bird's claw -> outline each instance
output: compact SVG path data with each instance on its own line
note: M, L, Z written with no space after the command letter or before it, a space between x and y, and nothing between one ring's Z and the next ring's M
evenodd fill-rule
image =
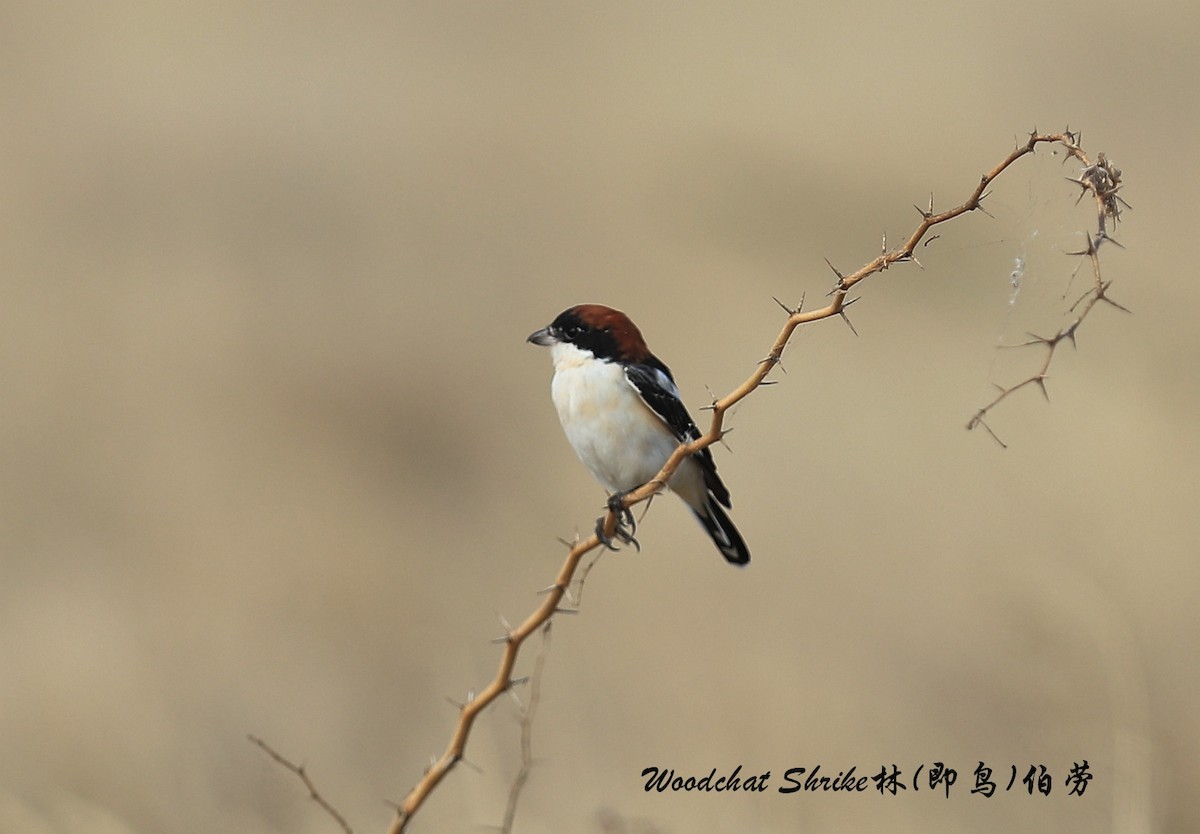
M632 546L640 553L640 544L633 535L636 530L636 522L632 511L624 505L623 501L625 493L616 493L609 497L607 504L609 512L613 513L616 519L614 534L611 538L605 534L606 516L602 516L597 519L595 532L602 545L609 550L615 551L619 549L613 545L615 540Z

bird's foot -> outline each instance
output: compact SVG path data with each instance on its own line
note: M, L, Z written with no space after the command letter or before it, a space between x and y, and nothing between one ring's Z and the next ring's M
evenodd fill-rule
M618 550L614 545L614 541L632 545L640 553L640 545L634 535L636 528L636 523L633 513L629 508L625 507L623 502L626 492L618 492L610 496L607 503L608 510L617 518L613 537L608 537L605 532L606 516L602 516L597 519L595 531L602 545L610 550Z

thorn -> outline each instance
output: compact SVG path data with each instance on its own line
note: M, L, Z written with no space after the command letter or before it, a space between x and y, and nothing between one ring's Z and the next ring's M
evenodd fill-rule
M511 625L502 614L498 612L494 612L503 628L504 628L506 632L510 632L513 630Z
M773 296L772 297L776 304L780 307L790 316L795 315L797 310L790 308L777 298L778 297Z
M460 763L465 765L477 773L482 775L484 772L483 768L469 760L461 754L456 757L456 763Z
M506 634L492 639L491 638L490 643L495 644L506 644L512 641L512 634Z
M557 590L563 586L558 585L560 584L555 583L540 590L535 594L539 596L545 595L552 592Z
M782 356L769 356L759 360L758 365L769 364L772 368L779 367L786 375L787 371L782 362Z
M1086 249L1078 251L1071 251L1064 253L1070 256L1085 256L1089 257L1095 254L1096 249L1094 249L1091 237L1089 235L1088 240L1088 246Z
M725 441L725 437L733 431L733 426L722 430L717 440L726 450L732 453L732 449Z
M638 519L639 524L646 516L654 500L660 493L656 492L649 496L644 503L641 515ZM652 481L648 483L655 484L657 489L661 489L661 483L657 481ZM582 589L583 579L578 580ZM596 555L595 559L598 559L600 554Z
M1069 339L1073 347L1077 349L1076 332L1082 320L1078 319L1062 331L1060 331L1059 338L1060 339L1065 337Z
M839 310L838 314L856 337L859 335L856 329L847 314L845 308L849 305L845 305Z
M981 411L967 424L967 429L971 430L978 426L982 426L987 432L1002 448L1007 449L1007 446L991 428L983 418L985 411Z
M995 219L993 215L983 207L982 202L985 199L990 195L991 191L986 191L981 194L973 210L979 210L990 218Z
M1047 402L1049 402L1048 390L1045 383L1046 377L1043 373L1033 378L1033 380L1040 388Z
M837 293L846 291L845 276L834 266L827 256L824 260L837 277L837 281L833 289L826 293L827 297Z
M940 238L941 236L940 234L936 234L929 238L924 241L923 246L927 246L934 241Z
M882 236L881 251L881 255L886 255L888 251L887 242L887 235L885 231Z
M997 345L999 349L1013 349L1046 343L1047 341L1033 334L1026 334L1034 337L1031 339L1020 343L1004 344Z
M1106 292L1112 282L1110 281L1102 285L1097 297L1099 301L1103 301L1113 307L1125 313L1132 315L1132 311L1124 306L1114 301L1107 296Z
M466 704L460 702L448 695L445 695L445 700L455 707L460 710L465 709Z
M1082 191L1087 191L1089 187L1089 183L1081 177L1063 177L1068 181L1080 187Z

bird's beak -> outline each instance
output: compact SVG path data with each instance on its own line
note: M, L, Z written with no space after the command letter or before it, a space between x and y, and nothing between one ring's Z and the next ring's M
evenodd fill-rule
M533 333L527 338L527 342L542 346L550 346L556 343L557 340L551 331L551 327L545 327Z

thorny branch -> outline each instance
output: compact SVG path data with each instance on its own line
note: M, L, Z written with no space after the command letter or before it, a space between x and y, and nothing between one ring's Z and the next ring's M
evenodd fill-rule
M545 589L543 603L519 625L506 633L502 639L504 647L497 675L488 686L461 706L459 720L448 747L441 757L434 761L397 809L388 834L399 834L405 830L412 817L445 776L460 762L475 719L494 700L513 686L512 672L521 646L527 638L560 611L560 604L566 596L578 566L585 555L600 545L599 537L594 533L587 539L569 543L569 551L554 583ZM606 522L610 531L615 529L615 519L610 512Z
M1097 229L1079 255L1090 259L1095 284L1073 308L1079 311L1075 320L1053 337L1034 337L1030 343L1046 345L1048 355L1039 373L1001 393L976 413L967 428L982 425L990 431L983 419L991 409L1010 394L1023 387L1036 384L1044 390L1045 373L1058 345L1068 339L1074 342L1076 331L1089 312L1100 302L1125 310L1106 295L1111 284L1101 279L1098 251L1105 242L1115 242L1109 235L1108 220L1119 221L1121 173L1100 153L1093 163L1078 144L1079 136L1068 130L1061 133L1042 134L1035 131L996 166L982 176L974 191L961 205L935 214L932 196L927 209L919 209L922 220L901 247L889 249L885 237L880 255L847 276L829 264L837 277L828 306L806 312L784 308L788 317L766 356L743 383L711 406L712 418L709 430L697 440L680 444L654 479L624 497L625 508L650 499L663 488L684 458L722 439L724 418L729 409L765 383L769 373L780 361L785 349L797 327L836 316L844 318L846 309L855 300L846 298L851 289L865 279L898 263L915 262L914 251L931 229L968 212L982 209L988 186L1016 161L1044 143L1061 145L1069 158L1078 160L1084 169L1074 181L1083 195L1091 193L1097 208ZM435 788L457 764L464 761L464 750L476 718L498 697L514 685L512 674L521 646L532 633L546 625L556 613L565 610L560 607L584 556L602 544L595 532L589 538L569 543L569 552L540 606L515 628L509 628L499 642L505 643L498 670L490 685L461 705L458 722L445 752L435 760L397 808L388 834L401 834ZM314 798L349 831L344 822L318 795L302 770L284 760L260 742L256 742L304 780ZM610 540L615 534L619 515L610 509L604 518L602 531Z
M1007 448L985 419L988 413L1008 396L1023 388L1036 385L1048 400L1046 378L1057 349L1065 340L1076 346L1076 332L1096 305L1102 302L1123 312L1130 311L1107 295L1112 282L1102 280L1099 256L1099 250L1104 243L1120 244L1109 235L1107 222L1110 217L1115 227L1120 218L1121 206L1129 206L1117 195L1121 185L1121 172L1101 153L1097 154L1096 163L1088 164L1083 152L1071 153L1086 165L1078 178L1067 178L1080 187L1079 200L1090 191L1097 205L1097 228L1094 234L1088 234L1087 244L1082 250L1068 254L1085 258L1090 263L1093 279L1093 286L1070 307L1075 317L1054 335L1047 337L1030 333L1028 341L1007 347L1045 346L1045 351L1042 364L1034 374L1011 386L997 386L998 394L975 413L967 424L968 431L981 425L998 444ZM1067 133L1073 140L1077 137Z

